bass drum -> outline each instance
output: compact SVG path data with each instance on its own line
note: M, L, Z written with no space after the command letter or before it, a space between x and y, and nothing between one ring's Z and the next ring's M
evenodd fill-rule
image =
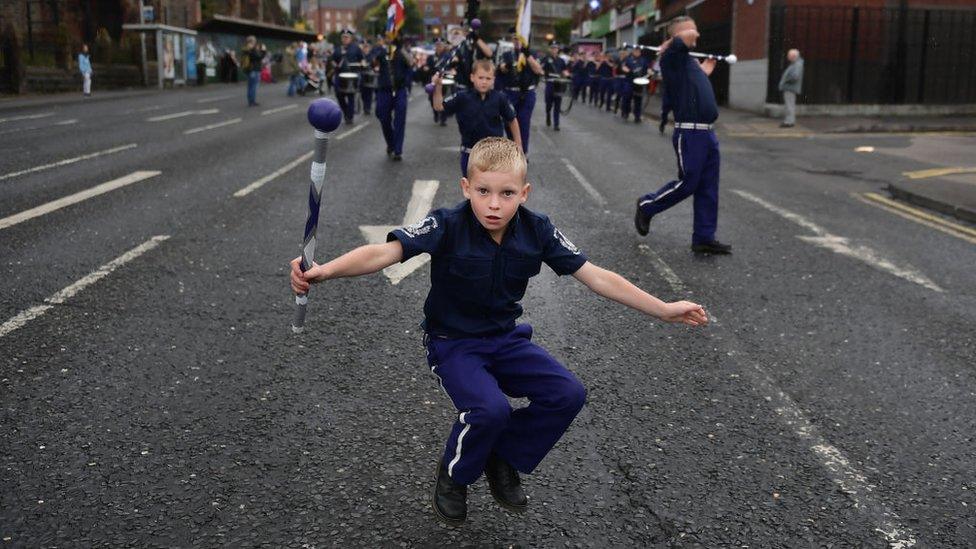
M452 96L455 92L456 86L455 80L449 78L445 78L441 80L442 84L442 96L445 98Z
M568 92L570 85L570 80L565 78L550 78L547 82L547 86L552 86L553 91L553 95L560 98L564 96Z
M638 77L633 79L632 83L633 89L633 93L636 95L643 95L647 90L650 83L650 79L645 77Z
M343 72L338 74L338 80L337 93L350 94L356 93L358 89L359 79L359 74L352 72Z

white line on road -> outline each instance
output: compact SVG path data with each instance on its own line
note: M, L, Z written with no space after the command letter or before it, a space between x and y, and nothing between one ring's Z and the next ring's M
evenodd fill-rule
M219 109L205 109L203 110L195 110L185 111L152 117L146 119L147 122L157 122L166 121L179 118L196 115L206 115L220 113Z
M298 106L295 104L288 104L288 105L266 110L261 112L261 115L268 115L292 109Z
M598 191L593 187L576 167L572 165L570 161L566 158L560 158L570 172L597 203L602 206L606 205L606 201Z
M774 205L761 198L746 191L734 189L734 193L761 206L766 209L813 232L817 236L797 236L801 240L830 250L836 253L857 259L871 266L934 291L943 292L944 290L924 275L913 268L896 265L889 260L880 256L876 251L869 247L860 245L850 245L849 239L831 234L825 229L797 214Z
M222 95L214 97L209 98L205 98L196 100L197 103L207 103L214 102L230 98L234 96L234 94L225 94L227 95Z
M200 127L189 129L183 132L183 134L188 135L218 128L242 122L242 118L235 118L229 120Z
M879 527L875 529L884 536L890 547L902 549L915 546L916 542L913 532L899 525L899 517L883 505L872 500L868 495L874 487L863 474L852 466L844 454L820 435L815 427L789 395L780 390L765 368L753 362L751 369L744 370L762 396L773 405L776 412L803 442L809 444L809 448L819 459L829 476L854 503L854 507L876 516ZM686 286L672 269L646 245L640 243L639 250L651 258L654 266L675 292L684 292ZM717 324L717 320L710 316L711 322Z
M283 175L309 159L313 156L313 151L304 154L275 171L251 183L245 187L235 192L233 196L238 198L246 196L269 182ZM334 140L338 141L359 130L368 124L368 122L354 127L335 137Z
M41 113L29 115L23 115L5 118L0 118L0 123L22 120L29 120L43 118L52 116L56 113L52 112Z
M79 119L68 119L51 124L30 126L0 131L0 134L5 134L16 133L40 129L49 128L56 126L64 126L76 124Z
M412 189L412 193L405 212L401 226L407 226L419 222L429 212L439 186L439 180L415 180ZM383 274L390 280L391 284L396 285L430 260L430 254L419 254L402 263L398 263L384 269ZM359 226L360 230L368 242L373 244L385 242L387 234L398 226Z
M21 312L0 325L0 337L3 337L42 315L48 310L78 294L82 290L108 275L119 267L135 259L156 247L162 242L168 239L170 235L158 235L121 255L65 288L46 298L44 304L34 306Z
M19 171L6 174L0 176L0 180L6 179L29 173L31 173L65 165L80 161L89 159L104 155L118 152L136 147L136 143L131 143L126 145L120 146L105 150L76 157Z
M161 171L137 171L127 175L79 192L5 218L0 219L0 230L43 215L119 188L159 175Z

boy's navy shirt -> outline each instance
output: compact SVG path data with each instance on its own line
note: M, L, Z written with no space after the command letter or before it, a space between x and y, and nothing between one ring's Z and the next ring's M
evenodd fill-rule
M712 124L718 117L718 109L711 83L697 60L689 55L688 46L680 39L674 39L660 60L661 72L666 83L665 90L667 103L671 108L676 122Z
M448 116L456 114L463 147L470 148L483 138L492 136L499 137L504 136L504 124L513 120L516 116L514 109L504 94L496 90L489 90L483 99L478 91L474 88L459 92L443 101L444 114Z
M519 302L523 298L529 278L539 273L543 261L560 276L575 273L587 260L585 255L564 236L547 217L520 206L506 228L501 244L496 243L474 214L468 200L455 207L435 210L418 223L392 231L387 236L387 241L398 240L403 248L403 262L423 252L431 255L431 286L424 308L424 329L431 335L453 338L481 337L499 334L512 330L523 310Z

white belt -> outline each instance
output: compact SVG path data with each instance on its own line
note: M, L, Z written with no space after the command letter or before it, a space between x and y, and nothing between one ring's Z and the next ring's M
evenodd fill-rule
M695 123L691 123L675 122L674 127L678 129L708 130L712 130L714 126L713 124Z
M506 90L513 91L526 91L535 90L536 86L535 85L531 85L523 90L523 88L517 87L507 87Z
M472 152L472 148L461 146L460 151L462 153L466 153L470 154Z

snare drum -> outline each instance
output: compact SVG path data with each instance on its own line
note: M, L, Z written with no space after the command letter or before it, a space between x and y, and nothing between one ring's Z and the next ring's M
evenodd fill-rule
M454 94L456 86L455 80L447 78L443 78L441 82L442 82L442 96L445 98L449 97Z
M650 83L649 78L643 77L638 77L633 79L632 84L633 88L633 93L637 95L643 95L646 91Z
M552 87L554 97L561 98L567 93L570 83L569 79L558 77L551 78L547 81L547 85Z
M339 83L337 93L352 94L357 93L359 81L359 74L352 72L343 72L338 74Z
M369 88L373 89L377 87L377 73L371 70L367 70L361 74L361 88Z

